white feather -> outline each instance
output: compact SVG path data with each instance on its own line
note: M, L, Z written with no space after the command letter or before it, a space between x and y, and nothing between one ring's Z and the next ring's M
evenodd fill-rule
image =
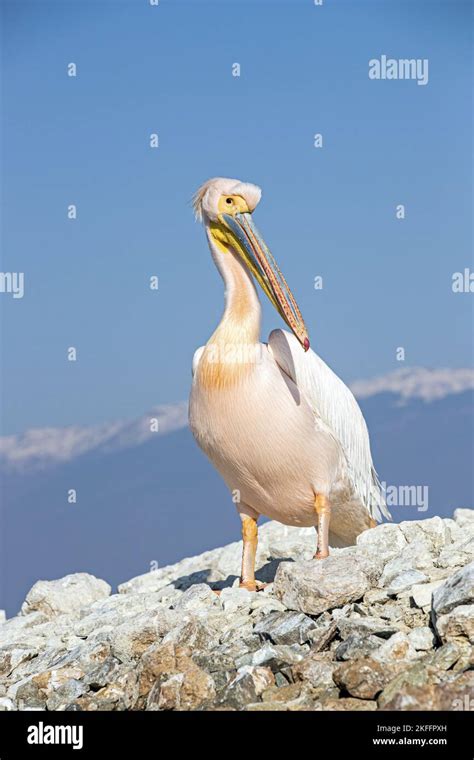
M373 519L380 521L382 517L391 518L386 506L381 487L372 460L368 430L358 403L349 389L315 352L310 349L305 353L295 336L283 330L273 330L269 338L269 346L277 364L294 382L317 417L321 418L331 430L343 449L347 461L348 471L355 492L366 508Z
M205 346L200 346L194 353L192 363L192 376L194 377L195 374L200 360L203 353L205 349Z

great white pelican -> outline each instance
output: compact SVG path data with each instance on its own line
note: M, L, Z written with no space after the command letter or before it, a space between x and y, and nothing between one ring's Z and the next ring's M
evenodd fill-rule
M194 208L197 219L203 222L212 256L225 284L225 309L219 325L206 344L194 352L193 377L189 409L190 427L197 442L216 467L231 491L242 522L243 551L240 586L256 591L255 568L258 516L264 515L289 526L317 526L316 560L328 557L329 544L340 546L352 544L358 535L388 514L379 482L373 465L367 427L360 409L351 391L310 347L308 334L298 306L278 266L254 224L252 215L261 198L260 187L233 179L215 178L202 185L194 196ZM266 344L260 342L261 309L253 279L255 279L292 332L279 329L272 331Z

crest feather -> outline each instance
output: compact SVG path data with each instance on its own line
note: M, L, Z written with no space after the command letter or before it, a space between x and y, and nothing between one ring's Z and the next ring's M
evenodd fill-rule
M202 222L203 217L202 210L202 203L205 196L207 192L210 188L219 178L212 178L203 183L194 194L192 198L192 204L196 220Z

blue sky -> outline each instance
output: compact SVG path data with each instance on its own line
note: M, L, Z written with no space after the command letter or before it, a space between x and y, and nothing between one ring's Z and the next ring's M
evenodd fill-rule
M25 298L0 294L3 321L2 352L3 434L46 425L87 424L140 414L155 404L173 402L188 396L192 352L206 341L221 316L223 287L212 263L202 229L194 222L189 201L196 187L210 176L230 176L261 185L264 196L254 216L297 298L309 329L312 345L346 382L399 368L395 347L404 346L407 365L462 367L472 363L472 295L451 292L451 274L472 265L470 258L472 206L470 12L468 2L328 2L316 8L311 0L235 2L166 2L152 8L147 0L79 0L6 2L3 6L3 187L2 270L25 272ZM368 61L383 54L396 58L429 58L429 83L421 87L414 81L373 81L368 78ZM282 322L270 306L265 304L264 335ZM68 204L77 203L78 220L67 220ZM159 292L149 291L148 278L159 275ZM395 205L406 205L406 219L395 219ZM78 361L66 361L67 347L77 347ZM149 148L149 134L159 133L160 148ZM324 148L312 147L315 132L323 133ZM77 78L67 77L67 63L77 63ZM314 291L314 276L324 277L324 290ZM231 76L234 62L241 63L241 78Z

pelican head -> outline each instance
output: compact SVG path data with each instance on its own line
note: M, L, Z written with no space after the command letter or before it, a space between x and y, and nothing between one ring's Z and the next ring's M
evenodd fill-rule
M233 179L215 178L204 183L195 194L193 201L196 218L206 225L210 239L223 254L233 253L239 257L253 275L273 305L298 339L306 352L309 348L310 344L303 318L295 300L275 260L253 222L252 214L261 199L261 190L258 186Z

